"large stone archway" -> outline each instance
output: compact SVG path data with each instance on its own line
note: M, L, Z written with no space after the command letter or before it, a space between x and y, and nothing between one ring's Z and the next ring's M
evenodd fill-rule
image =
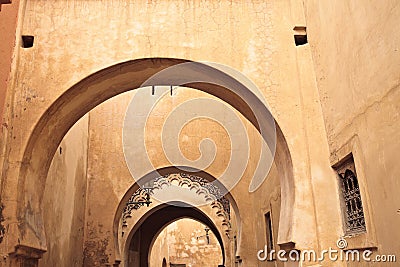
M24 246L46 250L45 236L43 227L42 210L41 202L45 185L45 179L52 157L59 143L63 137L76 121L93 108L108 99L123 92L136 89L146 80L154 74L166 68L189 61L180 59L161 58L139 59L115 65L100 71L84 79L69 89L63 94L47 109L33 129L20 159L24 164L13 166L9 169L8 173L18 177L18 190L11 188L7 188L8 191L18 191L16 215L19 221L19 233L14 233L10 240L19 240ZM249 90L242 84L228 75L222 74L223 79L222 84L228 84L236 88L235 93L221 86L205 83L197 83L185 84L185 86L203 91L219 98L235 108L253 124L255 128L265 135L271 126L268 119L259 121L259 117L270 118L271 114L263 103ZM286 200L282 202L282 208L286 223L280 227L281 239L285 241L291 240L291 220L293 213L294 190L293 186L294 182L291 167L290 153L282 133L278 128L277 156L282 158L276 161L282 170L282 193ZM194 73L203 78L220 71L207 66L199 65L199 69L194 69ZM161 85L174 83L173 77L168 77L167 81L160 81ZM256 106L250 107L248 102ZM265 140L268 136L263 136Z

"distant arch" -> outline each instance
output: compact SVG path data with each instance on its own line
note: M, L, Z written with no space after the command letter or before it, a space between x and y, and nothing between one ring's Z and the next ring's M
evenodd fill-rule
M114 244L117 258L121 260L121 254L125 258L124 252L123 243L120 243L119 236L121 236L121 221L126 204L132 195L141 188L135 182L126 192L121 200L114 216L114 227L113 231L114 235ZM205 171L196 171L195 169L185 166L176 167L174 166L169 166L152 171L139 180L146 180L158 178L161 175L173 175L183 173L187 173L188 175L192 175L203 178L209 182L213 182L217 179ZM215 206L210 204L211 205L206 205L211 212L206 214L206 212L201 208L197 209L211 219L214 226L217 220L218 222L218 232L220 232L222 236L228 236L227 227L223 218L225 218ZM241 217L237 203L233 196L229 193L224 196L229 201L231 210L231 215L234 213L235 222L238 240L240 240L241 234ZM130 227L136 228L143 223L147 216L168 204L158 204L145 214L139 213L139 216L136 212L131 215L137 218L141 217L132 226L130 222L128 229L127 227L128 234L135 230L130 230ZM187 204L181 202L177 204L194 208ZM229 225L232 221L229 218ZM149 206L152 207L155 203ZM144 208L140 208L139 211ZM126 238L128 241L129 237Z
M225 264L226 253L225 247L229 244L225 244L221 235L217 228L207 215L197 208L185 206L187 207L164 204L162 206L149 212L149 215L143 220L138 223L134 229L130 232L124 249L125 259L129 259L128 252L134 235L141 234L140 243L140 267L148 267L151 248L160 232L168 225L180 219L189 218L200 222L210 228L213 233L216 237L221 247L223 260L222 265Z

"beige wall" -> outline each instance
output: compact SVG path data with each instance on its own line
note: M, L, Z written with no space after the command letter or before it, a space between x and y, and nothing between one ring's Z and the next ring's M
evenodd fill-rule
M1 10L0 13L0 34L1 38L0 47L0 56L1 60L0 69L0 119L3 123L3 112L5 101L6 95L11 69L12 57L15 45L16 39L16 33L19 2L18 0L14 0L11 5L0 5ZM2 124L2 132L4 126Z
M63 266L67 267L74 266L82 266L83 261L85 216L86 198L87 193L86 189L87 183L86 177L87 165L88 123L88 116L85 116L72 128L64 138L58 150L54 156L47 179L45 192L43 202L44 217L48 251L40 262L40 266L46 267L51 266Z
M150 260L149 267L158 267L162 266L163 262L164 258L168 267L170 262L169 259L169 245L170 247L168 240L168 231L166 227L156 238L154 244L151 249Z
M19 1L15 0L12 4L0 4L0 76L0 146L0 163L2 174L7 165L3 166L6 155L6 145L9 132L9 126L5 117L7 91L11 77L11 68L14 49L15 48L16 36L17 22L19 6ZM3 179L3 175L0 176L0 188L4 188ZM9 91L14 92L11 87ZM10 104L7 109L11 109Z
M363 195L362 195L367 218L367 236L354 243L359 246L376 246L379 253L390 254L400 251L399 239L400 233L397 228L400 222L400 217L397 211L400 200L398 175L400 171L400 166L397 162L400 155L399 129L400 101L400 26L399 22L400 10L399 1L342 1L337 2L308 0L305 5L309 39L312 50L318 86L329 143L332 165L342 159L348 152L353 152ZM384 266L395 266L388 264Z
M253 199L253 216L250 218L244 218L242 221L253 224L253 235L248 236L255 241L248 241L248 243L255 243L258 249L256 250L264 250L267 243L267 226L265 218L265 213L270 212L272 224L273 248L279 250L278 239L278 231L280 222L281 200L281 194L279 178L282 174L280 174L274 165L268 177L268 179L256 193L252 195ZM256 266L279 267L283 266L283 263L279 261L265 261L260 263ZM254 256L254 249L249 256ZM248 233L242 233L245 235L249 235L249 231Z
M112 261L111 255L114 249L113 232L113 228L115 212L120 200L130 186L134 182L126 166L122 149L122 132L123 120L126 108L131 98L132 93L126 93L113 98L96 107L90 114L89 131L88 176L88 185L87 210L85 231L86 235L85 242L85 266L97 266L96 264Z

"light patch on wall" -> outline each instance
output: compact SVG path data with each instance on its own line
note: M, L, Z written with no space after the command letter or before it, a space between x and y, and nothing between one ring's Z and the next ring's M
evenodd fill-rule
M154 267L161 266L163 257L165 257L167 262L172 266L179 264L186 264L186 266L198 267L211 266L219 266L222 262L222 251L218 241L215 236L211 231L206 231L207 227L203 224L194 220L185 218L174 222L167 226L158 236L151 250L150 259L150 267ZM209 237L209 244L207 241L207 237Z

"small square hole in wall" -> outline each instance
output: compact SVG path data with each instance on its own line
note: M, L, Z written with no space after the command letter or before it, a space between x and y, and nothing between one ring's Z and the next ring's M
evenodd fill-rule
M304 45L308 43L306 28L305 26L297 26L293 28L294 32L294 35L295 45L298 46Z
M29 48L33 47L34 41L34 36L28 35L22 35L22 47L25 48Z

